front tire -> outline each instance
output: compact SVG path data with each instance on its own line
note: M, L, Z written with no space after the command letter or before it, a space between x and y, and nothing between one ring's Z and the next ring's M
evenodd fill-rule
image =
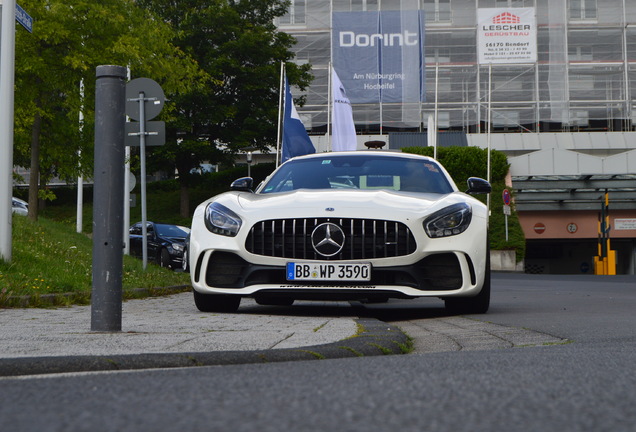
M158 259L158 262L160 266L166 268L170 268L171 264L171 260L170 255L167 249L166 248L162 248Z
M221 312L232 313L237 311L240 304L241 296L231 295L203 294L193 290L195 306L202 312Z
M189 260L187 247L185 248L184 248L182 265L182 269L184 273L189 273L190 271L189 264Z

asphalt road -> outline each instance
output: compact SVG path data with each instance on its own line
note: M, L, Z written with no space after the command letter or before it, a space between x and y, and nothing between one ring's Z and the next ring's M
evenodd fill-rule
M3 431L73 431L78 430L146 431L189 430L240 431L622 431L636 430L636 343L636 279L632 277L497 275L493 279L493 299L491 312L485 316L447 317L440 301L423 300L357 307L357 312L408 327L431 339L422 346L437 346L432 352L418 348L414 354L250 365L220 366L165 370L57 375L0 379L0 423ZM524 344L515 340L534 337L535 342ZM287 313L295 314L292 306Z

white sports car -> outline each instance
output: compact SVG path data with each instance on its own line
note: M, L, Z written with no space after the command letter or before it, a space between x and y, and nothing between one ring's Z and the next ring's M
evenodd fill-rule
M351 152L321 153L294 158L281 165L252 192L252 178L237 179L229 191L201 203L194 212L188 249L188 255L195 305L202 311L236 312L242 297L254 297L259 304L291 305L295 299L385 301L390 298L410 298L432 296L444 299L446 308L454 313L486 313L490 300L490 276L487 208L483 203L458 189L444 168L434 159L417 155L376 150ZM467 193L490 193L490 183L478 178L469 178Z

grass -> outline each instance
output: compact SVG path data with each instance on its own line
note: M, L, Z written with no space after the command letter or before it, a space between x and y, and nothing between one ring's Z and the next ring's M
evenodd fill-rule
M12 260L9 264L0 259L0 307L84 304L89 303L92 286L92 241L90 237L92 230L92 191L85 191L84 196L82 234L76 233L76 188L71 186L55 189L56 199L40 210L38 221L33 222L22 216L13 216ZM240 167L223 172L206 174L199 179L198 185L190 189L190 217L184 218L179 215L180 199L178 184L173 180L151 183L148 188L147 205L147 216L150 221L190 226L192 214L197 204L212 196L227 190L231 181L246 174L244 168ZM142 261L128 256L124 256L123 269L123 299L138 298L175 292L167 287L189 286L189 275L161 268L149 263L146 271L143 270ZM274 166L260 164L251 169L256 183L270 173ZM141 220L141 209L139 191L137 186L137 206L131 208L130 217L131 224ZM24 196L25 190L14 190L14 196Z
M13 216L12 259L10 263L0 261L0 307L10 306L16 297L29 296L36 298L51 294L68 294L71 302L76 303L90 297L92 286L92 241L87 235L76 233L74 225L40 217L36 223L23 216ZM171 287L189 284L189 275L175 272L149 263L145 272L141 260L124 255L123 270L123 298L139 297L139 288Z

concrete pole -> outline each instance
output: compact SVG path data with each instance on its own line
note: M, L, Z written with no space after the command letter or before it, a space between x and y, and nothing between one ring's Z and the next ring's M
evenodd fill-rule
M121 233L123 229L123 213L125 145L124 141L125 131L125 88L126 68L119 66L98 66L96 71L95 116L95 150L93 224L93 272L91 314L91 331L121 331L122 315L123 242Z
M12 177L13 169L14 108L14 88L15 38L15 0L3 0L0 35L1 39L0 44L0 259L10 263L12 256L12 208L10 204L12 195L13 181Z

